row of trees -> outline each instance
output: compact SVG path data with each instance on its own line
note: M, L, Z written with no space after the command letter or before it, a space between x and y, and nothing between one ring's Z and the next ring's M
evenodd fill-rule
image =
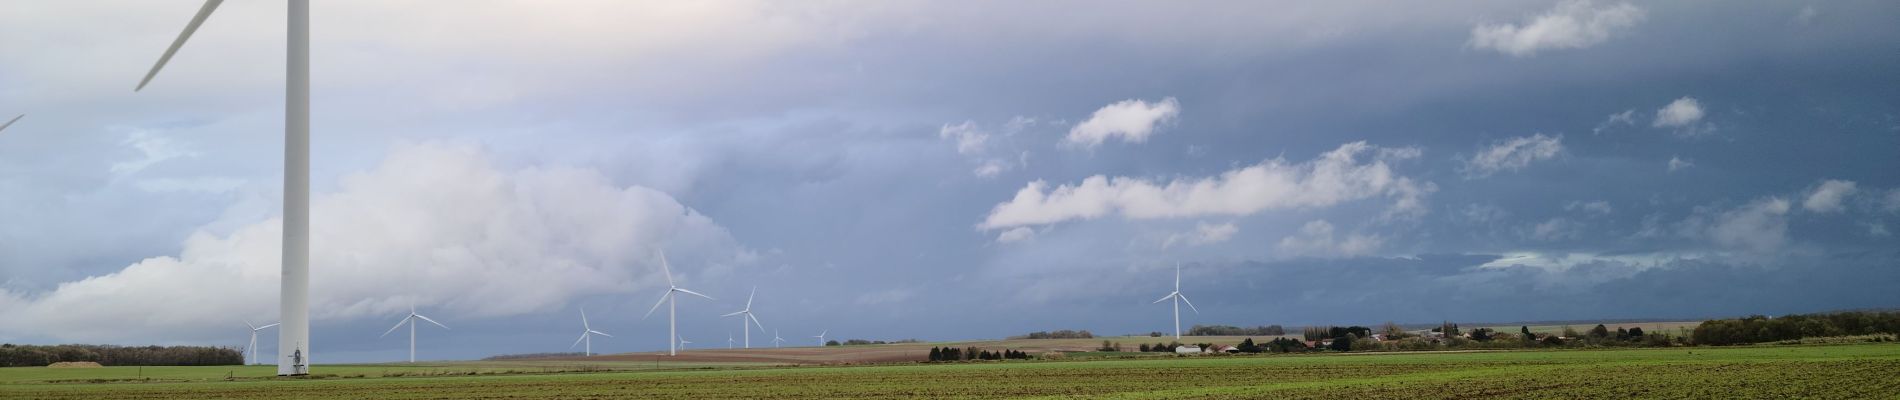
M1302 337L1310 341L1315 340L1336 339L1352 335L1362 338L1370 336L1372 332L1371 328L1360 326L1341 327L1333 326L1326 326L1324 327L1308 327L1304 328Z
M1089 330L1058 330L1053 332L1043 331L1032 332L1024 336L1017 337L1013 339L1090 339L1095 337Z
M950 361L989 360L1022 359L1028 359L1032 358L1028 353L1009 349L994 352L973 347L959 349L952 347L932 347L929 353L928 359L933 362Z
M160 346L128 347L105 345L56 345L52 346L0 344L0 367L43 366L58 362L94 362L109 366L154 366L177 365L196 366L219 365L241 365L245 361L242 352L235 348L198 346Z
M1797 314L1771 318L1759 315L1736 319L1709 320L1702 323L1690 333L1694 343L1708 345L1726 345L1770 342L1805 338L1881 334L1900 334L1900 312L1863 312L1855 311L1819 314Z
M1279 336L1285 334L1285 329L1279 325L1258 326L1250 328L1222 325L1194 325L1184 334L1191 336Z

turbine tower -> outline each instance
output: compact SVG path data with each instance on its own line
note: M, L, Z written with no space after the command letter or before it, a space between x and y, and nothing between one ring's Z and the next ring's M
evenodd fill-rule
M669 306L669 355L677 356L677 344L675 340L677 336L676 325L676 305L677 293L689 294L713 300L711 297L677 286L670 275L670 268L662 250L658 253L662 263L664 273L669 284L669 288L659 301L649 311L642 319L649 317L655 312L660 305L665 304Z
M813 336L818 339L818 346L823 348L826 344L825 337L828 332L828 329L821 331L820 335Z
M410 350L409 363L415 363L415 356L416 320L426 321L446 329L450 328L416 312L412 305L412 311L394 326L379 337L385 337L390 333L406 324L410 325Z
M4 131L4 130L15 122L24 117L25 113L15 117L3 124L0 124L0 131Z
M584 306L580 311L584 330L580 337L574 344L570 345L570 349L585 342L586 346L584 348L584 356L591 356L591 336L596 334L609 337L613 337L609 334L591 329L584 311Z
M282 255L280 297L281 321L277 375L307 375L312 354L310 350L308 309L309 199L309 127L310 123L309 86L309 0L289 0L287 10L286 76L284 186L282 228ZM134 90L139 91L150 82L222 2L222 0L207 0Z
M250 342L247 350L250 354L250 364L258 364L256 356L257 342L258 332L262 330L277 326L280 324L278 323L274 323L262 326L257 326L251 325L248 321L244 323L250 328ZM0 128L4 128L4 126L0 126Z
M1175 339L1180 340L1180 329L1179 306L1182 302L1186 302L1197 315L1198 311L1186 297L1180 292L1180 267L1178 262L1176 266L1175 287L1174 291L1150 304L1158 303L1172 299L1175 300L1173 305Z
M762 334L764 333L764 329L761 323L755 317L750 309L753 299L756 294L756 286L752 289L752 294L748 296L745 308L739 311L723 315L721 317L741 316L741 327L744 332L744 348L749 348L749 336L750 328L747 324L748 321L760 328Z
M779 332L776 330L774 330L774 337L772 340L775 348L779 348L781 343L785 341L785 340L779 337Z

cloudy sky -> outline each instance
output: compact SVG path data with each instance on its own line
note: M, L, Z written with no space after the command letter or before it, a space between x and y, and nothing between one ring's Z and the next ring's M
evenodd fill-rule
M1123 334L1169 329L1168 307L1148 303L1168 292L1176 263L1198 311L1183 322L1239 325L1706 317L1900 306L1900 73L1900 4L1876 1L1723 3L1582 1L1434 3L1411 9L1385 2L1022 2L455 2L320 1L313 6L313 344L326 362L398 360L404 339L376 337L413 305L455 330L422 329L421 358L472 358L503 353L566 351L586 306L608 352L665 348L664 318L641 318L664 288L656 253L665 249L683 285L719 298L681 301L682 336L710 346L739 331L733 312L756 285L760 320L786 338L960 339L1064 328ZM0 136L0 342L242 345L245 323L276 320L282 171L283 2L228 2L143 92L131 90L200 4L196 0L55 2L0 0L0 119L27 114Z

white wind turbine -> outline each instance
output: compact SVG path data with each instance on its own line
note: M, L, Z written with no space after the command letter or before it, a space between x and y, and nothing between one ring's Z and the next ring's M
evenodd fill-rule
M678 287L670 276L670 268L662 250L658 253L662 262L663 270L670 288L642 319L649 317L661 305L666 303L669 307L669 355L677 355L677 344L673 339L677 339L676 322L676 305L677 293L684 293L702 297L710 300L714 298L684 288Z
M4 131L4 130L15 122L24 117L25 114L21 114L3 124L0 124L0 131Z
M822 331L819 335L813 336L818 339L818 347L824 347L826 343L825 338L826 334L828 334L828 329Z
M585 342L586 346L584 348L584 356L591 356L591 335L599 335L613 337L609 334L591 329L584 311L584 306L580 310L584 330L580 337L574 344L570 345L570 349Z
M780 347L780 344L786 340L779 337L779 333L776 329L774 332L774 337L772 340L775 348Z
M406 324L410 325L410 352L409 363L415 363L415 356L416 320L426 321L446 329L450 329L442 324L416 312L412 305L412 311L394 326L379 337L385 337L390 333Z
M1180 267L1177 262L1176 268L1175 287L1174 291L1150 304L1152 304L1174 299L1174 319L1175 339L1179 341L1180 335L1179 305L1185 301L1197 315L1198 311L1186 297L1180 292Z
M694 343L681 336L678 341L680 350L684 350L686 346L684 345Z
M734 346L734 341L732 337L729 332L728 337L728 349L732 349Z
M250 328L250 340L248 348L250 355L250 364L258 364L256 359L257 339L258 332L262 330L277 326L280 323L274 323L262 326L257 326L251 325L248 321L244 323ZM0 126L0 128L4 128L4 126Z
M309 273L308 269L309 237L309 127L310 121L309 70L309 0L289 0L287 9L285 141L285 157L282 229L282 258L280 288L280 315L283 319L280 329L277 375L307 375L311 357L309 334L308 303ZM207 0L134 90L139 91L151 81L223 0Z
M750 328L747 324L748 321L760 328L762 334L764 333L764 329L762 325L753 314L750 307L756 294L756 285L749 296L744 309L739 311L723 315L721 317L741 316L741 326L744 331L744 348L749 348L749 336Z

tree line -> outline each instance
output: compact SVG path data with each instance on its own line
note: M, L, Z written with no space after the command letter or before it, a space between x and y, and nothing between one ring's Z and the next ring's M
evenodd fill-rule
M1758 315L1734 319L1709 320L1698 325L1691 334L1695 343L1709 345L1727 345L1770 342L1808 338L1884 334L1900 334L1900 312L1876 312L1851 311L1845 312L1814 314L1795 314L1772 318Z
M1223 325L1194 325L1184 334L1191 336L1279 336L1285 334L1285 329L1279 325L1258 326L1249 328Z
M237 348L198 346L151 346L135 347L104 345L54 345L50 346L32 345L0 344L0 367L43 366L58 362L95 362L107 366L187 366L242 365L245 361L242 352Z
M1090 339L1095 337L1089 330L1058 330L1053 332L1043 331L1032 332L1026 335L1012 338L1013 339Z
M975 347L962 348L948 347L932 347L929 353L928 360L933 362L984 360L1031 359L1031 355L1025 352L1008 349L997 351L981 350Z

